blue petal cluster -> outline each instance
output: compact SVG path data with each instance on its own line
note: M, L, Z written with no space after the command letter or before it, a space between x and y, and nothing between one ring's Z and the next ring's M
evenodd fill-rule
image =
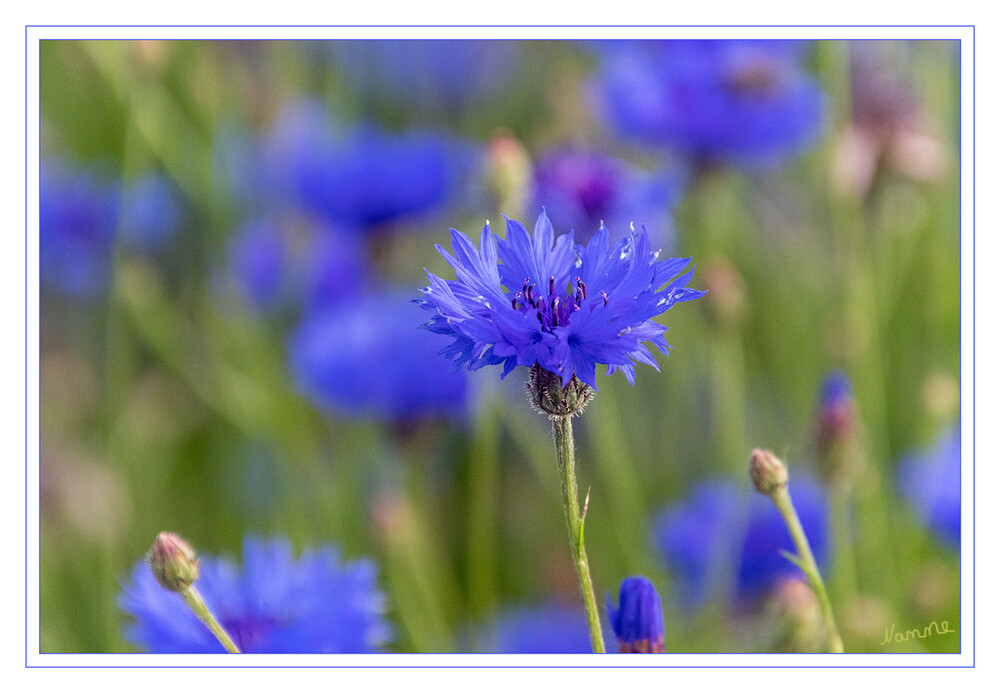
M664 354L670 348L663 336L667 328L652 320L678 302L695 299L706 293L686 287L694 270L681 274L691 259L673 258L660 261L658 251L652 251L646 231L630 234L610 248L608 228L602 226L586 246L574 245L572 232L556 237L545 211L537 219L533 236L518 222L507 219L505 240L494 235L488 223L482 231L479 248L464 234L452 228L453 255L437 245L439 251L454 268L457 280L444 280L428 271L430 283L417 303L434 314L426 326L430 331L452 337L454 341L440 352L473 370L489 365L503 365L502 378L517 366L538 366L559 376L566 387L574 375L596 390L596 364L606 364L608 376L619 369L634 383L636 361L658 367L655 359L643 343L650 341Z
M533 200L537 206L543 207L557 226L573 230L581 240L603 223L611 229L628 229L633 218L643 219L645 227L661 248L672 245L672 227L670 212L682 189L680 176L663 171L646 171L625 161L594 150L568 146L543 152L535 163Z
M694 490L689 499L661 512L654 522L654 542L677 581L679 602L688 607L698 607L714 596L729 599L738 604L747 604L759 599L782 578L802 574L797 567L781 555L781 551L795 552L795 548L781 517L769 499L729 480L712 480L703 483ZM817 561L822 568L828 557L829 514L828 501L821 485L809 475L796 473L789 486L789 490Z
M439 40L379 40L326 42L326 47L343 73L362 96L382 97L403 102L411 111L415 106L438 110L443 105L455 107L464 105L503 90L514 76L520 46L517 42L505 40Z
M640 576L632 576L624 580L620 588L619 599L619 607L615 610L609 593L607 597L607 611L621 652L641 653L664 652L665 630L661 598L653 585L647 578Z
M261 312L273 312L283 308L293 308L300 312L310 312L359 295L367 281L366 271L367 259L360 239L352 234L341 233L326 225L297 223L263 216L249 221L237 230L229 244L229 271L241 293L254 309Z
M800 43L783 41L705 40L615 42L599 45L597 53L602 57L597 87L609 121L621 134L673 149L699 164L733 163L747 165L772 164L814 142L823 125L824 96L815 81L799 67Z
M138 251L157 251L176 233L183 220L183 207L176 192L162 176L151 173L129 182L114 179L98 166L78 167L60 158L42 161L39 178L39 256L41 280L44 285L72 296L89 296L103 289L110 279L113 255L116 244Z
M460 188L464 173L473 165L474 153L472 148L440 133L429 131L388 132L370 123L337 129L322 108L311 102L288 107L281 113L262 144L261 158L267 174L257 184L267 185L266 194L283 196L288 203L315 214L335 225L362 232L409 217L429 212L448 201Z
M536 607L511 610L499 615L489 627L482 630L478 637L481 652L501 654L574 654L592 653L587 620L584 610L580 607L572 607L558 603L551 603Z
M955 425L943 433L935 444L924 450L907 455L900 461L897 473L899 491L912 507L922 522L947 545L957 549L961 543L961 439L959 426Z
M306 552L297 560L289 541L281 539L265 540L247 538L244 542L242 571L227 560L206 556L200 558L200 577L195 585L208 605L244 653L375 653L390 637L390 627L384 617L384 597L377 587L375 565L366 559L342 566L337 551L329 547ZM130 582L123 588L118 605L135 619L125 632L129 640L150 653L224 653L222 646L183 602L179 594L162 589L145 562L141 562L133 569Z
M421 313L401 294L387 291L369 293L355 300L338 303L307 316L291 336L288 348L290 367L297 388L320 407L348 417L367 416L397 422L436 416L457 416L466 410L468 381L439 356L440 339L420 328Z

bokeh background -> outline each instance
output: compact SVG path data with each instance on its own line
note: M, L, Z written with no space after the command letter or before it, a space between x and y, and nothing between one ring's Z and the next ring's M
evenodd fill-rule
M652 578L664 601L667 652L810 651L818 648L815 604L779 551L787 542L776 514L750 487L746 464L752 447L771 448L789 463L792 493L820 558L847 651L957 652L959 647L959 315L958 42L952 41L645 42L641 41L43 41L41 46L40 315L41 652L135 652L121 595L159 530L178 531L205 555L240 557L245 537L287 537L296 551L330 545L345 560L373 563L392 635L380 652L586 652L587 635L567 542L548 423L526 403L523 370L452 371L438 351L448 340L416 328L429 317L412 304L429 272L454 277L434 244L450 248L450 226L476 237L486 220L502 235L504 214L530 227L544 206L556 229L586 240L604 220L614 239L643 224L665 255L695 258L694 286L710 293L663 315L672 352L657 371L640 364L635 384L598 374L599 394L576 423L580 493L591 492L586 527L591 569L599 596L635 573ZM885 644L886 630L924 629L933 620L955 632Z

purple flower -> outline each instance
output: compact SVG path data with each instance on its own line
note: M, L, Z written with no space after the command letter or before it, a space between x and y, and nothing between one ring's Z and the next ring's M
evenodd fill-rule
M154 251L162 249L182 224L184 217L184 209L178 192L166 177L155 173L147 173L123 186L121 194L120 224L123 241L129 246L150 251Z
M428 272L431 285L423 290L426 298L415 301L434 314L426 326L430 331L452 337L454 341L440 352L473 370L489 365L503 364L502 378L517 366L538 366L559 376L566 387L574 375L596 390L596 364L608 364L607 375L619 370L634 384L634 361L659 367L644 343L650 341L664 354L670 348L663 336L667 328L652 320L676 303L699 298L704 292L685 287L694 270L681 274L691 260L676 258L659 261L659 253L651 249L647 232L633 233L609 248L609 232L603 225L585 247L573 244L573 232L555 238L551 223L544 212L537 218L533 238L519 222L507 219L506 239L498 239L486 224L478 249L466 235L452 228L453 256L438 245L438 249L453 267L458 279L448 281Z
M909 454L900 461L897 473L899 491L911 506L921 521L949 546L959 549L961 541L961 439L959 427L955 425L938 438L935 444L919 452Z
M227 560L206 556L200 557L200 576L194 586L244 653L375 653L389 639L391 630L384 617L384 597L377 585L375 564L366 559L343 565L336 550L329 546L305 552L297 560L289 541L282 539L265 540L249 538L244 540L242 569ZM118 603L134 620L126 630L127 639L151 653L223 653L223 647L183 602L179 594L165 590L157 582L145 560L136 565Z
M824 97L815 82L799 67L800 42L780 41L708 40L611 42L594 46L602 60L597 88L608 118L619 133L645 142L669 147L701 165L731 162L744 165L773 164L785 156L800 151L813 142L822 128Z
M401 421L425 417L458 415L465 411L467 399L467 380L438 355L439 339L420 328L420 314L402 294L383 292L336 304L307 316L290 338L289 351L290 367L299 390L317 405L345 416L373 416L384 420Z
M536 162L534 174L534 198L536 206L543 207L556 225L573 230L578 235L589 234L603 223L612 229L625 230L636 220L641 220L652 237L668 245L672 245L672 226L669 212L681 189L680 179L663 171L647 172L623 160L604 155L596 151L578 148L565 148L545 151Z
M795 547L780 515L769 499L729 480L714 480L699 485L687 501L677 504L659 514L654 524L654 540L668 568L676 577L680 602L689 607L697 607L713 596L741 603L750 603L760 598L783 577L800 575L801 571L782 555L781 551L795 552ZM821 566L826 562L828 551L828 502L821 486L810 476L797 473L790 480L789 490L815 556Z
M646 577L634 576L625 579L620 587L619 606L616 610L611 601L610 593L607 597L607 611L615 634L618 640L620 652L643 653L665 652L664 646L665 632L662 605L659 595L652 583Z

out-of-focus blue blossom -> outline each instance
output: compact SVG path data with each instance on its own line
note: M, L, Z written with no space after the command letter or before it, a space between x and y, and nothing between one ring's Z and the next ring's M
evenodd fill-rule
M586 614L583 608L553 603L533 608L521 608L500 614L488 628L483 629L479 636L479 650L486 653L509 654L561 654L592 653Z
M341 228L364 231L431 212L452 199L465 183L468 173L476 164L477 150L470 145L433 131L388 132L368 123L346 128L335 128L323 109L316 104L307 102L290 107L281 113L262 146L265 193L316 215Z
M607 612L619 645L620 652L641 653L661 653L665 651L665 634L663 612L660 597L654 586L646 577L634 576L625 579L620 588L618 609L614 608L609 593L607 597Z
M545 212L538 217L533 237L517 221L507 220L506 240L493 235L488 223L483 229L479 248L464 234L452 228L453 255L437 246L456 272L457 280L444 280L428 272L431 285L423 290L426 298L415 301L434 314L426 328L455 340L440 352L473 370L489 365L503 364L502 378L517 366L538 366L560 377L566 387L574 376L596 390L596 364L608 364L608 375L620 369L634 383L636 361L658 367L655 359L643 343L650 340L664 354L670 348L663 336L667 328L652 320L678 302L696 299L705 293L686 287L694 270L681 274L691 260L678 257L659 261L659 254L651 249L647 232L630 234L609 249L609 231L602 226L586 246L574 245L572 231L557 238Z
M166 177L155 173L147 173L123 186L121 193L120 224L122 240L129 246L150 251L162 249L179 228L184 218L184 209L178 192Z
M922 451L909 454L900 461L897 474L899 490L924 524L949 546L959 549L961 540L961 440L959 427L956 425L942 435L935 444Z
M39 183L39 214L40 270L42 283L72 296L87 296L103 289L110 278L113 254L117 243L136 251L155 251L161 249L177 230L183 218L183 207L174 190L164 178L156 174L147 174L132 182L115 181L96 167L76 167L63 160L53 159L42 162Z
M251 306L259 311L268 312L278 308L292 306L304 313L327 307L340 301L350 300L360 293L366 281L364 251L360 239L353 235L340 233L327 226L305 223L300 220L262 217L246 223L234 236L229 243L229 267L238 287Z
M440 339L420 328L421 315L404 294L385 291L342 302L307 316L291 336L288 351L291 370L298 390L319 406L349 417L370 416L385 420L402 421L427 417L460 415L465 411L467 396L467 379L438 354Z
M392 101L404 103L408 108L423 107L427 110L437 110L444 106L459 107L503 90L513 79L520 48L518 42L502 40L367 40L363 41L337 41L326 44L338 67L352 85L366 96L383 97Z
M815 140L823 124L824 96L815 81L799 66L802 43L789 41L706 40L608 42L595 45L601 67L597 87L607 119L620 134L649 143L670 147L699 165L734 163L744 165L768 165L805 148Z
M682 188L680 177L663 171L647 172L623 160L596 151L579 148L561 148L544 151L535 163L533 200L536 208L543 207L556 226L573 230L580 240L588 238L603 222L608 228L621 232L627 231L633 222L641 224L660 247L670 247L673 241L670 211Z
M391 630L384 616L384 596L378 588L375 564L366 559L343 565L337 552L332 546L306 551L297 560L290 542L283 539L264 540L249 538L244 540L242 569L227 560L210 556L200 556L200 576L195 585L215 615L244 653L365 653L377 651L390 638ZM119 606L135 619L126 630L127 639L151 653L224 653L223 647L184 603L180 595L161 588L146 563L141 561L132 571L131 579L120 595Z
M62 160L42 161L39 184L39 249L40 275L43 284L74 296L90 295L105 286L110 274L111 262L117 227L118 200L115 187L90 169L75 169Z
M800 575L801 571L779 552L784 551L795 553L795 547L780 515L769 499L726 480L712 480L697 487L689 499L661 512L654 524L654 540L669 569L677 580L679 602L688 607L699 607L709 598L718 596L736 603L750 603L761 597L783 577ZM828 552L829 512L827 499L821 485L810 476L797 472L790 481L789 491L818 563L824 565Z

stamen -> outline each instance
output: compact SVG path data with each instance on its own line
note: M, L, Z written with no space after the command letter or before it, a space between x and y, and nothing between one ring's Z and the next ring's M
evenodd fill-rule
M582 295L582 299L585 300L587 297L587 287L580 277L576 277L577 286L580 291Z
M608 306L608 297L606 293L607 292L602 291L600 292L603 298L604 306Z
M555 293L555 280L554 276L550 276L549 283L549 294L551 295Z

